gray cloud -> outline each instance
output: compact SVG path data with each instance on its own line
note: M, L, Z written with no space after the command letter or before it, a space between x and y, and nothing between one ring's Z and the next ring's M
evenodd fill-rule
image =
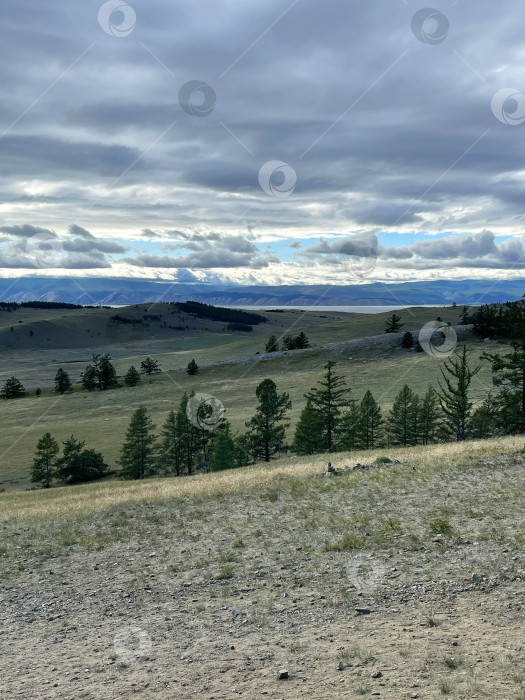
M118 254L125 253L127 248L113 241L93 236L88 230L75 224L70 225L66 234L60 235L49 229L28 224L10 226L0 226L0 232L5 233L5 237L0 240L0 245L4 246L0 251L0 267L12 269L39 267L35 262L40 256L45 261L53 261L52 267L59 269L82 269L111 268L111 263L104 254Z
M15 242L62 229L62 221L82 221L60 237L71 260L106 260L125 251L113 231L167 243L167 250L186 249L189 254L175 257L142 254L128 260L140 268L156 260L156 267L264 267L269 261L241 231L264 230L287 239L314 230L323 235L370 228L369 237L305 246L303 260L321 260L335 264L356 253L355 244L370 245L366 254L405 265L447 268L453 261L484 266L511 266L522 253L518 239L496 245L487 233L471 234L489 227L499 235L519 232L524 221L522 164L525 156L524 130L499 123L490 110L492 96L503 87L522 87L521 34L525 8L512 1L445 4L442 8L451 23L448 39L438 46L423 45L410 30L412 16L419 6L382 0L371 3L332 3L328 13L322 3L298 2L284 16L281 0L218 7L212 0L190 3L151 0L137 8L137 24L131 37L118 39L105 34L96 22L100 3L43 3L38 0L4 0L0 9L0 40L9 60L0 64L0 196L4 204L2 233L16 246L10 250L16 262L22 254ZM259 168L274 158L290 163L298 175L295 193L284 201L271 198L258 187ZM180 86L192 79L203 79L216 90L215 110L205 119L192 118L176 104ZM463 242L447 238L421 242L408 247L381 249L373 235L380 229L464 233ZM218 231L228 231L231 239L228 245Z
M319 261L327 260L334 264L341 264L346 257L375 258L386 267L393 265L420 270L432 267L449 268L453 267L499 269L505 269L509 267L520 267L525 265L525 236L521 238L509 238L497 244L493 232L486 230L479 233L466 236L452 235L433 240L417 241L410 246L388 247L379 245L376 234L357 234L342 238L331 243L321 238L318 243L305 249L301 255Z
M124 262L141 267L164 268L199 268L203 269L214 268L229 268L248 267L254 269L260 269L267 266L271 262L277 262L280 260L275 257L268 258L254 257L248 254L238 254L225 250L209 250L191 254L177 258L166 256L147 255L145 254L139 255L134 258L127 258Z

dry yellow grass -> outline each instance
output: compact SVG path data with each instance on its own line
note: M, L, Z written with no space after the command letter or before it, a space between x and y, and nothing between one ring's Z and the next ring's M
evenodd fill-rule
M132 482L118 481L109 481L96 484L0 494L0 517L4 520L35 518L53 519L103 511L109 508L143 501L151 503L180 499L215 496L246 491L256 488L272 488L283 478L302 479L325 471L328 457L337 467L352 466L357 463L371 464L377 457L384 455L404 463L416 464L418 469L413 478L426 478L438 471L460 467L468 462L486 456L515 451L523 447L523 436L511 436L492 440L467 441L462 443L443 443L421 447L388 449L384 448L373 451L340 453L283 459L238 469L194 476L190 478L158 478ZM388 479L393 472L385 468L374 473L379 480ZM349 478L359 479L359 471Z

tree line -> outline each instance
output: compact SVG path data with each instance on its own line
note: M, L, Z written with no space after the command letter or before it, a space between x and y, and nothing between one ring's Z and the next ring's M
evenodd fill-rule
M256 408L252 417L245 421L246 432L234 435L230 422L220 415L209 424L215 407L203 401L193 412L188 405L196 395L184 393L178 408L170 410L158 433L145 406L140 406L134 413L128 426L118 461L120 478L139 479L155 475L191 476L196 470L215 471L243 466L258 461L268 462L287 448L300 455L383 447L425 445L439 441L489 437L509 433L525 433L525 341L519 341L505 354L484 354L484 358L491 362L495 380L502 387L498 395L491 395L474 411L470 385L482 366L472 366L466 345L461 346L441 367L441 379L435 388L431 386L421 396L405 384L396 395L391 410L385 413L369 389L360 401L354 399L344 377L336 372L336 362L327 361L321 380L304 395L305 402L290 445L286 445L286 431L290 424L289 415L292 403L288 392L279 392L273 379L264 379L256 388ZM72 436L64 444L64 455L60 458L58 442L47 432L38 443L32 474L32 480L47 487L54 478L70 483L100 478L110 473L101 454L84 449L84 444Z
M83 389L89 391L99 390L103 391L121 386L118 381L116 370L109 354L93 354L92 362L88 364L82 374L81 383ZM22 383L17 377L13 376L6 380L0 392L0 399L15 399L25 397L28 393ZM54 380L54 393L64 394L72 390L73 386L69 372L59 367ZM157 360L148 357L141 362L140 369L142 373L148 375L156 374L162 371ZM123 383L129 387L137 386L141 381L141 375L133 364L127 371L123 378ZM198 366L193 358L187 365L187 374L192 375L198 374ZM37 396L41 395L41 391L38 387L35 392Z

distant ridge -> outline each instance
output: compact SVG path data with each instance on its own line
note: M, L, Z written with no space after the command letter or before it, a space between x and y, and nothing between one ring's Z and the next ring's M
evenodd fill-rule
M63 302L86 305L124 305L148 302L171 301L195 301L216 305L342 306L393 305L449 305L454 301L458 304L474 304L521 300L525 291L525 280L442 280L427 282L409 282L389 284L375 283L342 286L336 285L248 286L171 283L166 281L123 278L74 278L24 277L17 279L0 279L0 301L38 301Z

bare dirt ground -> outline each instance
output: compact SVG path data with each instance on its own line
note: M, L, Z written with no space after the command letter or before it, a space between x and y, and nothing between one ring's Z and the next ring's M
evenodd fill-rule
M5 519L1 522L0 561L0 697L4 700L157 698L161 699L286 698L490 698L516 700L525 698L525 643L523 598L525 590L525 461L521 452L500 456L443 460L431 468L415 460L326 478L312 473L288 477L275 472L267 483L229 494L129 503L93 514L51 519ZM337 455L336 466L344 466L344 456ZM289 678L278 678L283 669Z

